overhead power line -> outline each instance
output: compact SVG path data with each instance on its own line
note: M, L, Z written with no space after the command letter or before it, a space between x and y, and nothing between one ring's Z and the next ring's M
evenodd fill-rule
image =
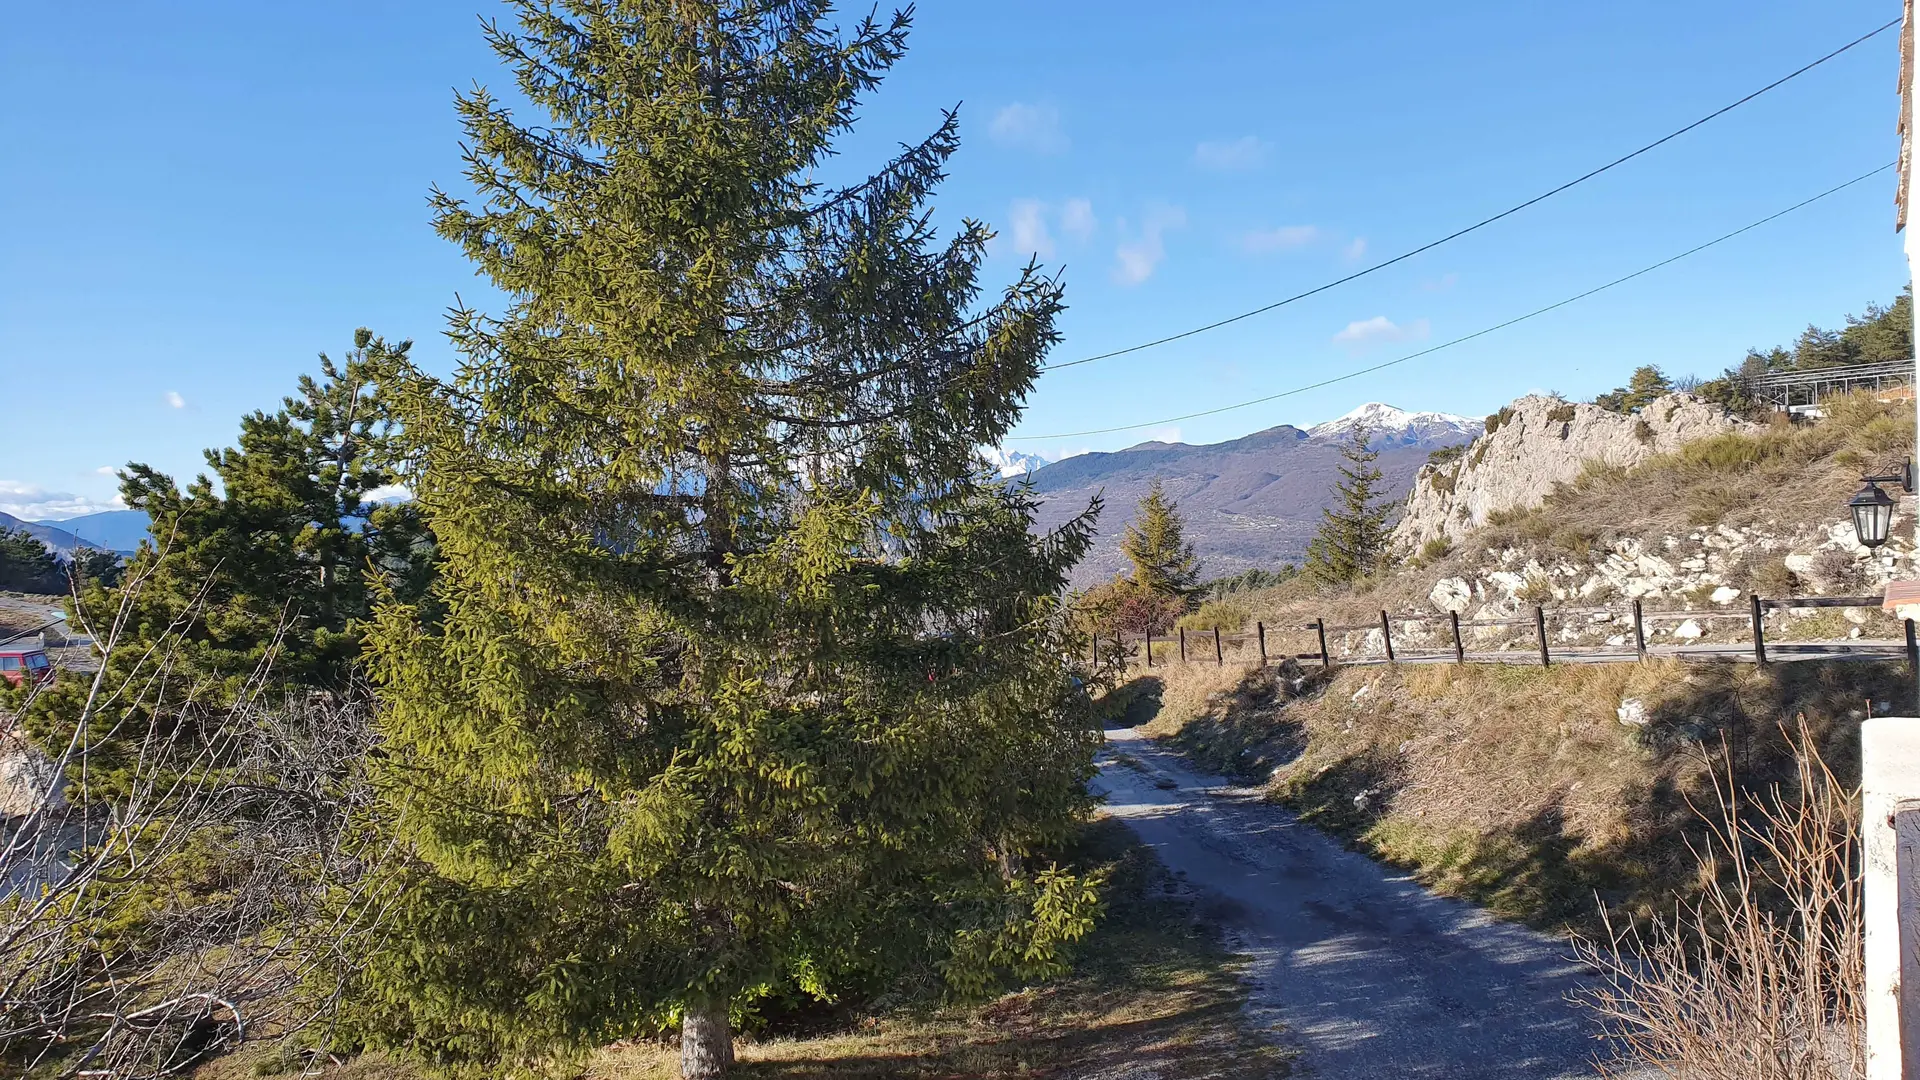
M1146 422L1048 435L1011 436L1004 441L1036 441L1072 438L1144 429L1223 413L1265 403L1343 382L1405 363L1524 322L1610 289L1723 243L1894 168L1897 162L1891 162L1786 208L1706 242L1626 275L1525 314L1399 358L1270 395L1219 407Z
M1687 125L1584 174L1514 206L1440 238L1340 278L1257 308L1191 329L1139 344L1070 361L1042 366L1042 371L1058 370L1138 352L1201 334L1274 310L1377 272L1467 235L1566 191L1638 157L1755 99L1898 25L1902 21L1897 18L1790 73Z

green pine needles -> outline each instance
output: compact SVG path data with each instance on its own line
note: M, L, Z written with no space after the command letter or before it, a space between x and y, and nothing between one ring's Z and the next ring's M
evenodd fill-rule
M1304 570L1313 580L1328 587L1353 584L1383 568L1392 547L1392 531L1389 521L1394 506L1385 496L1383 474L1375 464L1379 452L1370 447L1370 431L1356 427L1342 451L1344 462L1340 467L1332 505L1323 510L1322 526L1307 548Z
M1174 502L1165 495L1161 481L1155 479L1139 503L1134 521L1128 524L1121 542L1121 550L1133 567L1132 582L1140 589L1155 595L1188 599L1199 590L1200 564L1193 547L1184 537L1185 522Z
M499 315L457 310L449 332L465 360L445 383L396 357L387 372L413 465L410 480L442 559L429 610L394 596L380 610L368 644L381 704L383 828L407 855L388 946L373 956L348 1008L358 1037L452 1061L534 1064L679 1021L686 1075L720 1075L731 1061L730 1017L771 996L830 998L931 982L962 994L1054 970L1096 913L1095 883L1051 869L1044 857L1085 810L1098 727L1063 658L1078 652L1054 599L1089 541L1090 517L1036 538L1031 494L982 476L976 455L1012 425L1055 334L1062 288L1031 265L992 302L978 304L987 228L971 221L940 242L926 206L958 141L955 116L862 183L830 189L815 178L861 98L904 51L907 16L831 32L821 2L520 1L518 30L486 29L540 119L521 119L483 89L459 97L473 199L435 193L436 224L509 299Z

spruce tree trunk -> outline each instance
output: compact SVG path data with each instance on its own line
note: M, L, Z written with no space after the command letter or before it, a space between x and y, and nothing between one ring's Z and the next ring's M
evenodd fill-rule
M683 1014L681 1041L681 1080L719 1080L730 1072L733 1062L733 1046L727 1002L722 999L702 998L688 1003Z

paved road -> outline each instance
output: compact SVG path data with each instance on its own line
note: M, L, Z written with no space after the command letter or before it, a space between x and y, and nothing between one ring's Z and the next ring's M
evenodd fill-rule
M1591 1061L1600 1050L1588 1014L1566 1002L1580 977L1563 944L1491 917L1468 905L1436 896L1262 801L1259 792L1195 773L1178 757L1130 729L1111 730L1096 785L1108 798L1108 811L1125 820L1174 872L1212 901L1241 949L1251 956L1252 1010L1256 1023L1282 1025L1282 1038L1302 1051L1297 1075L1324 1080L1512 1080L1595 1076Z

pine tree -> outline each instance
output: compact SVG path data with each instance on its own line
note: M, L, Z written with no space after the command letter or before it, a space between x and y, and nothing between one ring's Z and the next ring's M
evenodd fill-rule
M372 377L375 367L406 357L407 343L391 346L362 328L342 364L320 355L321 379L304 376L279 410L243 416L237 446L205 452L213 476L200 475L185 489L146 464L131 464L122 475L122 499L150 516L152 537L117 575L90 571L71 606L72 622L107 641L124 602L126 608L103 685L147 687L91 714L90 789L105 797L115 793L116 744L130 748L204 712L230 704L246 685L338 691L354 676L362 624L372 613L371 573L383 589L418 597L431 567L431 545L410 505L368 502L369 494L399 479L390 412ZM33 703L28 726L47 745L63 745L89 694L85 682L65 679ZM164 640L168 654L153 651Z
M1307 548L1305 572L1321 584L1333 586L1351 584L1381 568L1391 547L1391 530L1387 522L1393 508L1383 495L1383 473L1374 465L1379 453L1369 446L1370 432L1356 428L1341 453L1346 462L1340 468L1332 505L1323 510L1322 526Z
M518 29L485 32L542 118L523 122L483 89L459 97L475 203L435 193L436 221L509 299L499 316L457 310L450 333L464 360L448 383L397 362L389 372L413 460L416 497L441 547L435 614L398 600L383 605L372 640L388 810L379 824L409 855L391 913L392 940L351 988L348 1015L358 1038L451 1060L527 1062L679 1023L685 1076L719 1076L731 1060L730 1013L770 993L855 994L937 971L956 992L979 992L1001 970L1031 976L1054 968L1058 945L1088 929L1096 893L1041 860L1083 811L1098 727L1060 660L1073 648L1054 598L1088 542L1089 520L1036 538L1032 494L977 475L976 448L1002 441L1055 338L1061 288L1030 265L994 303L975 307L989 230L973 221L938 243L925 205L958 143L955 115L863 183L830 190L813 178L858 105L905 48L906 16L831 34L820 2L520 0Z
M1184 522L1176 503L1166 497L1161 482L1156 479L1138 505L1134 520L1128 525L1121 544L1122 552L1133 566L1132 581L1138 587L1156 595L1189 598L1197 589L1201 567L1192 544L1184 539Z
M1630 377L1629 385L1596 397L1595 403L1611 410L1624 413L1643 407L1674 389L1670 380L1657 366L1643 365L1635 370Z
M39 593L56 593L65 588L65 578L58 561L44 543L26 531L0 528L0 589Z

